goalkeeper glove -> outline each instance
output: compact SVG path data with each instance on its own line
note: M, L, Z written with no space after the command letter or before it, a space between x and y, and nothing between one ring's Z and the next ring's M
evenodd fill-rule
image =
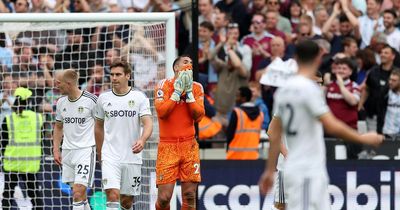
M183 72L179 72L178 78L175 79L174 84L174 91L171 96L170 99L174 101L179 102L180 100L180 98L183 92L185 87L183 82L182 79Z
M184 75L183 76L183 77L185 81L186 100L186 103L191 103L195 102L194 96L192 92L193 88L193 74L192 70L186 70Z

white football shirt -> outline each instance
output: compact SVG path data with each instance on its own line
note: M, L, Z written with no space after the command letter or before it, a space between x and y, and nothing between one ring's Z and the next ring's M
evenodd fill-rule
M96 107L97 96L85 91L83 91L80 97L73 101L69 100L67 96L62 97L57 101L56 110L56 121L63 123L63 136L62 149L79 149L93 146L95 145L94 130L94 119L95 115Z
M286 86L278 89L275 95L274 108L274 112L280 117L282 124L283 134L286 138L288 148L290 148L284 168L285 171L301 171L325 168L326 162L325 142L323 136L323 128L318 118L322 115L329 112L329 108L326 103L323 93L319 86L313 81L301 75L296 75L287 80Z
M122 163L127 163L142 164L142 152L135 154L132 151L132 147L139 138L141 134L140 117L147 115L151 115L150 105L149 100L145 94L141 91L136 89L133 89L124 95L118 95L111 90L103 93L99 97L97 104L96 118L104 121L104 141L102 149L102 159Z

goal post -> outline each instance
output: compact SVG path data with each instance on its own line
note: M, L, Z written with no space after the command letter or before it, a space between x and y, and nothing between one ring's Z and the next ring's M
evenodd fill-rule
M143 154L142 179L142 192L140 196L135 197L135 209L154 209L155 194L155 164L159 133L156 113L153 102L154 98L153 94L155 86L161 79L173 77L172 65L176 55L175 40L175 13L53 13L49 14L37 13L29 14L0 14L0 100L7 98L0 105L1 110L0 115L1 124L6 116L10 114L13 104L13 92L18 87L26 87L33 92L32 99L29 103L30 108L44 116L44 128L42 144L43 148L42 153L41 169L38 173L45 209L71 209L72 204L70 187L61 182L61 168L55 164L52 154L52 132L54 128L56 101L60 95L55 88L54 79L58 71L69 68L74 68L78 70L80 75L79 82L80 88L97 95L111 87L109 77L109 64L116 59L124 60L131 64L133 70L132 79L134 86L144 91L149 97L153 115L153 135L146 144ZM94 187L88 190L88 199L92 209L105 209L105 194L102 190L100 169L98 164L96 168ZM18 184L12 205L30 209L33 198L27 194L26 185L23 181L14 181ZM0 201L5 187L4 172L0 166ZM0 133L5 132L0 125ZM0 153L0 158L5 155Z

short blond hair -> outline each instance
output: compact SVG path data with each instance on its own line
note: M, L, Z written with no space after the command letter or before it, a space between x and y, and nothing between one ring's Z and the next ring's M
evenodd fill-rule
M65 71L64 69L63 75L63 79L66 81L70 81L75 83L78 84L79 76L78 72L76 70L72 69L66 69Z

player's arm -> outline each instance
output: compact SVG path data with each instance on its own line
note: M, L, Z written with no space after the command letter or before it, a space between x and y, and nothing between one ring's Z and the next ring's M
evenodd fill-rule
M193 85L194 92L193 93L194 97L194 101L190 102L189 103L187 99L187 102L189 106L190 113L192 117L195 122L199 122L203 117L205 115L204 100L204 92L201 86L199 85Z
M141 117L140 116L141 123L143 126L143 130L139 140L138 139L134 145L133 144L132 151L134 153L138 153L142 151L146 142L150 137L152 133L153 129L153 125L152 116L150 115L145 115Z
M160 83L155 90L155 107L159 118L163 119L167 118L172 111L175 107L176 103L176 101L172 100L171 97L172 94L168 90L166 86L162 83Z
M53 136L53 152L54 160L58 166L62 164L61 162L60 147L63 134L63 126L62 122L58 121L56 121L55 124Z
M348 126L344 123L336 118L331 112L327 112L319 117L320 122L322 123L326 132L330 134L345 140L348 141L355 142L353 143L365 144L374 146L378 146L383 140L383 136L379 135L375 132L371 132L361 135L356 131Z
M282 141L281 142L282 134L281 136L282 130L282 126L281 121L279 117L274 116L271 121L269 126L268 133L270 144L268 158L264 171L259 181L259 184L260 190L262 194L266 194L272 187L273 186L274 176L276 169L277 162L281 147Z
M101 161L101 152L104 139L104 121L101 119L96 119L95 122L95 135L96 147L98 159Z

